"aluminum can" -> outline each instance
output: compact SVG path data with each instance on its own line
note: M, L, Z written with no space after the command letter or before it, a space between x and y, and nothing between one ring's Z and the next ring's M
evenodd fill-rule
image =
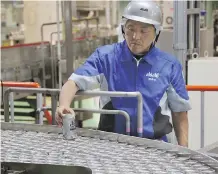
M68 140L74 140L76 137L76 132L75 128L76 130L75 120L75 116L71 114L65 114L63 117L63 124L62 129L64 138Z

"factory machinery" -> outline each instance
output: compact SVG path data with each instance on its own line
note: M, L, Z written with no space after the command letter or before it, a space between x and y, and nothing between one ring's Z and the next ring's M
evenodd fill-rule
M1 48L1 54L2 52L1 61L1 78L2 82L3 94L7 87L14 86L14 82L35 82L42 87L49 88L60 88L67 79L68 77L66 67L67 69L66 48L66 43L61 40L56 41L54 38L59 34L65 34L60 31L55 31L50 34L50 41L48 42L43 40L44 30L45 26L57 25L58 22L52 22L50 23L44 23L41 27L41 42L35 43L15 45L16 46L6 46ZM99 27L98 29L99 18L95 17L90 18L75 19L71 22L76 25L80 25L83 21L87 24L73 36L71 47L69 49L71 50L71 54L70 58L74 60L70 72L73 72L73 68L74 69L81 65L92 52L98 47L103 45L110 44L117 42L117 36L99 36ZM15 100L27 101L32 109L37 110L37 103L34 101L29 99L22 100L27 97L35 94L25 94L15 93L12 98ZM35 112L27 114L35 118ZM97 23L93 26L88 25L94 21ZM28 115L24 113L15 113L18 115ZM13 83L10 84L9 85L8 81ZM30 87L25 85L22 87ZM88 115L86 119L90 118ZM7 82L6 86L4 82ZM20 108L16 109L19 111ZM22 117L21 119L26 119ZM43 102L46 103L46 100Z
M32 81L37 82L43 87L52 88L58 88L59 70L59 62L60 62L62 69L61 75L66 75L66 62L65 45L61 40L60 47L60 52L61 60L58 56L59 52L58 47L58 43L52 45L54 34L57 34L57 31L50 34L51 42L46 42L42 40L42 42L26 44L22 44L13 46L6 46L1 48L1 75L2 81L9 81L28 82ZM76 68L83 63L88 56L98 47L104 45L114 43L118 40L116 36L99 37L95 35L88 36L84 35L78 38L73 38L72 44L71 48L73 57L71 58L75 60L74 68ZM46 25L53 25L57 23L53 23L43 24L42 28ZM17 99L23 97L18 94L14 97ZM43 80L47 81L46 82L44 87L43 85ZM94 19L84 19L84 21L92 20ZM43 69L45 69L45 74L43 74ZM94 18L97 20L99 18ZM66 77L61 79L66 79ZM64 83L64 81L61 82Z
M97 46L116 42L116 36L106 37L87 36L81 39L76 38L72 39L72 31L71 2L66 0L63 5L65 6L64 14L65 18L65 35L67 36L64 43L59 42L53 45L52 42L44 42L42 37L42 42L33 44L2 48L2 81L31 81L39 82L40 86L37 88L9 88L5 89L4 98L4 120L6 121L1 123L1 173L24 173L28 174L36 173L57 174L55 173L78 174L144 174L148 173L153 174L214 174L218 173L218 155L216 155L218 147L217 143L213 144L210 148L204 148L204 140L201 150L193 150L176 145L156 140L152 140L141 138L143 118L142 117L142 105L141 94L137 92L130 93L124 92L86 91L77 93L78 98L80 95L91 97L105 95L113 97L138 97L138 117L138 137L129 136L129 115L125 112L116 110L112 111L76 108L75 112L82 112L89 111L93 113L106 113L111 114L118 113L126 117L127 135L123 135L90 129L78 128L74 130L75 140L68 140L64 139L61 128L55 125L54 113L56 108L57 100L55 97L60 93L60 89L48 89L49 87L58 88L75 68L82 64L87 57ZM198 55L199 51L199 27L193 27L194 23L199 22L198 9L189 9L186 15L193 16L188 18L190 31L188 32L193 40L187 42L187 30L182 30L181 26L186 26L187 22L181 15L175 15L177 22L175 28L174 47L175 53L185 68L185 74L187 71L187 56L189 60L193 54ZM9 113L9 109L11 102L10 94L13 93L15 99L32 94L39 96L44 94L52 96L52 103L50 108L40 103L37 107L36 125L14 123L14 118ZM43 116L42 111L52 109L52 125L43 125ZM174 9L180 14L186 13L187 1L176 1ZM187 5L191 8L197 8L198 3L193 1ZM10 58L16 58L13 63ZM65 64L62 68L61 62ZM63 70L64 66L68 69ZM195 32L195 36L191 35Z

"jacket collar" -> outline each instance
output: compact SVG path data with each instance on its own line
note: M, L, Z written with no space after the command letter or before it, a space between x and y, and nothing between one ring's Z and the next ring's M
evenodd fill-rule
M134 58L133 54L131 52L128 47L127 42L126 44L126 40L124 40L122 44L122 48L121 61L122 62L132 61ZM148 63L151 65L153 65L155 63L155 59L156 57L154 53L158 50L157 49L154 45L153 49L152 47L151 50L144 56L141 58L143 59Z

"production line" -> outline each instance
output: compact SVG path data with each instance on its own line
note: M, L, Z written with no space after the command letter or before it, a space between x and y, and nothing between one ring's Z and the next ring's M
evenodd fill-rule
M116 174L120 173L137 174L210 174L214 174L218 172L218 162L214 159L204 154L181 147L155 140L144 139L111 133L109 133L93 130L89 130L77 128L74 133L76 134L75 140L64 140L61 128L54 126L26 125L13 123L2 123L1 130L2 128L1 149L2 152L1 157L1 162L9 162L39 164L64 165L83 166L91 169L93 174ZM67 174L71 172L66 172Z
M187 86L187 90L194 91L200 91L200 99L194 95L193 105L200 103L200 113L195 111L189 116L191 124L189 145L192 149L176 145L171 138L169 144L159 140L153 140L145 138L141 138L143 134L143 99L139 92L110 92L98 90L78 92L71 106L75 112L78 123L93 119L93 113L104 114L118 114L126 118L126 135L100 131L96 127L91 129L86 127L82 124L71 129L72 123L63 121L63 127L56 126L55 114L58 104L58 97L60 89L72 72L85 62L88 57L98 48L104 45L112 44L123 38L123 33L116 35L105 33L101 36L98 32L103 29L99 26L100 17L72 19L72 5L70 1L61 2L57 1L56 12L59 17L59 5L62 9L62 22L58 16L56 22L43 23L40 27L41 42L1 47L2 56L1 60L2 84L4 115L4 120L1 124L1 173L10 174L101 174L218 174L218 143L209 149L204 149L205 145L216 140L214 133L218 126L208 128L208 124L215 123L217 118L211 118L217 111L206 112L206 102L214 106L215 95L210 98L203 94L207 91L217 92L218 86L207 87L203 86ZM200 23L201 3L196 1L174 2L174 30L163 30L157 46L167 52L174 53L181 63L184 69L184 76L189 84L203 84L196 81L203 78L202 64L205 71L204 76L216 83L211 74L216 74L217 70L216 66L218 62L216 58L210 58L211 54L201 42L208 31L200 30ZM125 110L108 110L97 108L82 108L96 102L93 97L110 95L114 97L137 97L138 101L137 110L137 137L130 136L130 116ZM15 122L14 107L13 101L30 95L36 95L35 117L35 124L19 124ZM58 31L50 32L50 41L45 41L44 26L57 25ZM79 27L82 20L87 25L78 33L79 37L72 34L72 27L77 26L74 22L79 22ZM51 96L51 106L47 105L46 96ZM42 124L45 116L47 120L49 125ZM195 120L201 120L199 124L191 125ZM65 35L65 40L60 40L60 34ZM203 49L205 58L199 58ZM193 130L201 135L199 137L193 134ZM63 21L63 32L59 29ZM83 99L91 99L90 104ZM93 28L92 20L97 21ZM66 138L69 132L71 139ZM56 34L58 39L53 39ZM166 39L170 42L166 45ZM14 58L12 63L11 58Z
M25 124L9 123L9 110L7 109L9 105L5 105L5 118L6 122L1 125L2 138L1 139L1 161L7 166L21 170L29 170L29 164L43 164L67 166L81 166L91 170L89 173L106 174L110 173L115 174L121 173L136 174L144 173L157 174L161 173L166 174L170 173L174 174L197 174L210 173L214 174L218 172L218 161L210 156L206 155L208 153L202 153L179 146L157 140L151 140L138 137L133 137L128 135L129 127L125 135L118 134L82 128L75 128L65 127L68 123L63 120L63 127L61 128L55 125L51 126L45 125L31 125ZM103 95L128 97L135 96L138 98L138 130L141 130L142 121L141 112L142 106L140 94L136 93L101 92L85 91L76 95L88 95L90 96ZM11 92L34 93L36 92L54 94L58 94L59 90L51 89L43 89L9 88L6 92L4 101L9 104L8 99ZM71 133L73 137L68 139L64 135L66 132ZM46 170L46 168L34 167L31 170ZM126 119L127 124L129 119ZM66 174L70 173L66 171ZM73 170L68 169L72 172Z

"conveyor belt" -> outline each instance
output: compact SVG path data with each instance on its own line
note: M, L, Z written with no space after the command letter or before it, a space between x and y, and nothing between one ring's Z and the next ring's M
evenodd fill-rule
M198 151L202 153L204 153L216 159L217 161L218 159L218 141L214 143L204 147L205 148L203 148L199 150Z
M61 129L54 126L49 126L29 125L10 123L2 123L1 127L2 131L1 144L1 162L20 162L29 163L48 164L71 165L83 166L91 169L94 174L166 174L210 174L218 173L218 161L210 157L194 151L178 146L163 142L116 134L92 130L78 129L76 131L77 137L75 141L68 141L63 139L63 135L61 133Z

